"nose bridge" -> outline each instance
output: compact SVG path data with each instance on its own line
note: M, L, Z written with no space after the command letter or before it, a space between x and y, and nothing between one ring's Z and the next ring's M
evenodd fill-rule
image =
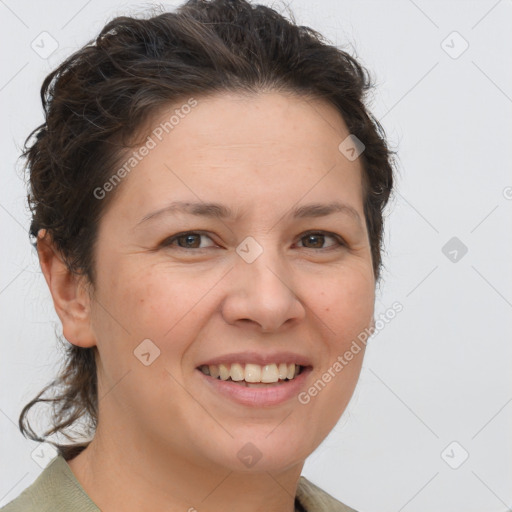
M268 236L264 237L260 236L259 241L252 237L247 237L245 241L241 243L237 249L237 252L241 260L237 262L237 266L242 275L247 275L250 282L250 288L258 293L268 294L277 298L277 296L291 294L290 286L287 282L290 278L286 264L276 241L273 236Z
M291 293L288 282L290 276L282 257L277 247L266 244L262 252L254 262L250 263L239 263L244 272L248 272L252 277L253 283L253 287L260 292L265 292L265 291L277 293Z

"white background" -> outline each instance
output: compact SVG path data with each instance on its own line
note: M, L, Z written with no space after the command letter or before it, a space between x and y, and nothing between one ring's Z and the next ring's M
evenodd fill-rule
M289 4L299 24L309 25L358 57L378 81L371 105L399 156L396 194L388 211L384 280L377 303L377 315L399 300L404 310L370 341L360 380L350 405L335 429L307 461L302 474L359 512L503 512L512 508L512 174L512 4L511 0L447 1L294 0ZM0 447L0 505L8 503L33 481L42 470L30 456L38 444L24 439L15 427L21 408L56 374L60 357L54 335L61 329L27 234L29 220L18 150L27 134L43 120L38 91L43 79L62 60L96 35L108 19L120 14L135 14L149 4L111 0L33 1L0 0L0 12L2 57L0 66L1 148L0 228L1 232L0 302L1 320ZM58 49L47 59L41 58L30 46L46 30L58 43ZM454 235L469 248L467 254L453 263L441 250ZM450 467L440 454L455 440L458 444L444 458L456 466L464 449L470 456L457 470ZM466 40L470 47L456 59Z

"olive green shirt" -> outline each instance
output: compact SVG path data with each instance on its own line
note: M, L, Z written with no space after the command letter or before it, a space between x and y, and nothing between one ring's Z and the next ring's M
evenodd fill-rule
M0 512L101 512L99 508L86 493L76 478L70 467L62 455L57 455L48 465L32 484L28 487L15 499L0 509ZM296 511L315 512L357 512L343 504L302 476L301 475L298 484L295 503Z

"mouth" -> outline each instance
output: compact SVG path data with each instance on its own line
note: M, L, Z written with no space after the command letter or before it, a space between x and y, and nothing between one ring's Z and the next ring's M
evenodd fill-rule
M196 368L205 375L209 376L214 379L226 382L230 382L242 386L255 388L260 387L267 387L271 385L280 385L293 380L304 372L308 367L293 363L274 363L263 365L250 363L244 364L240 363L224 364L202 365Z
M281 405L288 401L298 398L300 392L306 388L309 375L312 371L312 366L305 366L292 363L274 363L263 365L249 363L245 364L237 363L225 364L221 363L216 365L201 365L195 369L201 384L207 392L211 392L221 407L226 398L240 405L256 408L268 407Z

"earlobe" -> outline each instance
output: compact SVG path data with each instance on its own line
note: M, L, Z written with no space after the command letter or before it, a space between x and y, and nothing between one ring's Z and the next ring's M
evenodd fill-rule
M90 298L84 284L86 278L70 271L63 258L53 242L51 235L44 228L38 232L37 249L40 265L51 294L56 312L62 323L64 337L72 344L86 348L96 345L90 322Z

